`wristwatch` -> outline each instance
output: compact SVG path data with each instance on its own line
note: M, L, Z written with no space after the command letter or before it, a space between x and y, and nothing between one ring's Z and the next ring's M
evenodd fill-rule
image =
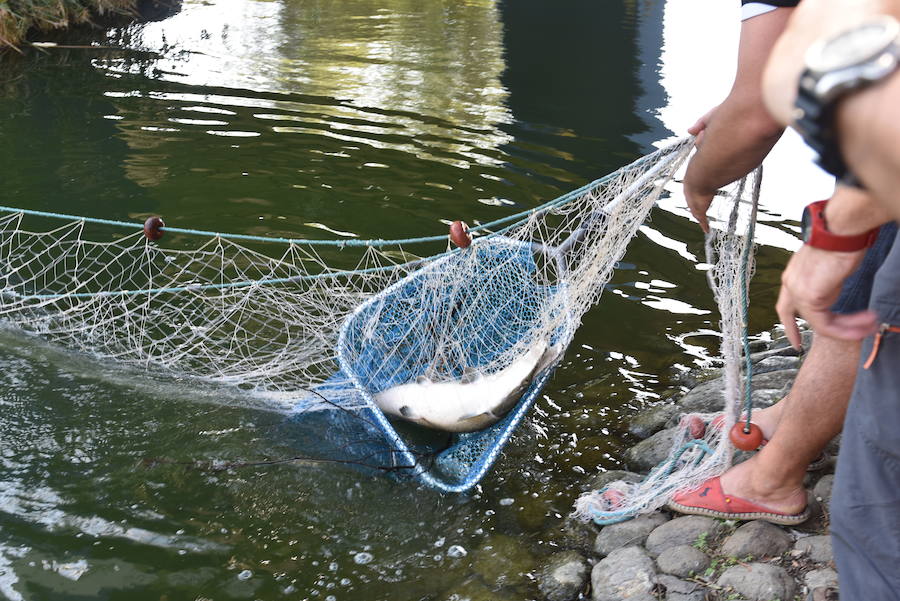
M822 200L811 204L805 207L801 221L801 231L804 244L819 249L831 251L852 252L864 249L873 245L878 235L880 228L877 227L865 233L849 236L839 235L828 231L824 213L828 200Z
M808 49L805 59L805 68L800 77L794 116L794 125L805 141L819 154L818 165L846 183L859 185L849 172L840 150L834 125L834 115L837 102L849 93L877 82L893 73L900 64L900 23L892 16L883 15L867 20L831 37L816 42Z

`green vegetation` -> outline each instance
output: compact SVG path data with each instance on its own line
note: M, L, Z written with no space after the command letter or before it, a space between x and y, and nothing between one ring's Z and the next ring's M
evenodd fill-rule
M89 23L97 18L110 15L134 14L137 0L0 0L0 49L20 45L29 31L35 29L43 31L64 28L78 24Z

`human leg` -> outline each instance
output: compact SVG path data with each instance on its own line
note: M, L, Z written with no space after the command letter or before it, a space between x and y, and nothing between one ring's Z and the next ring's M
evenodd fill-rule
M900 600L900 572L897 568L900 557L900 333L886 331L879 341L878 350L868 369L860 367L845 425L831 506L831 528L835 559L838 569L842 601ZM878 275L871 306L883 323L900 326L900 247L895 246ZM874 345L871 337L863 346L863 361L870 359Z
M754 413L752 417L760 426L769 442L754 456L726 471L716 484L726 498L735 497L779 514L797 515L806 507L806 493L802 483L808 465L840 430L853 386L860 350L860 343L817 336L789 394L772 408ZM851 313L865 309L871 294L874 276L890 251L897 231L895 224L883 228L875 245L868 253L856 273L847 280L833 311ZM700 488L675 495L669 507L684 513L694 512L709 515L709 500L701 497L705 484Z

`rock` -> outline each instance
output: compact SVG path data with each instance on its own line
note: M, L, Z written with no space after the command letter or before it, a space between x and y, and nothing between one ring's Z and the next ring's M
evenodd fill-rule
M679 409L673 404L661 405L640 413L629 422L628 429L629 433L640 439L645 439L666 427L667 422L677 413L680 413Z
M767 357L754 364L753 368L754 374L761 374L778 371L787 370L795 370L799 369L800 363L800 358L796 356L780 356L776 355Z
M584 522L579 519L569 516L564 521L561 527L551 529L547 531L546 539L555 543L559 548L567 550L575 550L585 554L591 553L598 531L597 526L592 522Z
M727 556L743 559L748 557L759 558L780 556L791 548L793 541L792 537L781 528L768 522L759 520L748 522L739 527L733 534L726 538L721 548L721 553Z
M656 561L660 571L679 577L687 577L693 574L701 574L710 564L710 558L704 553L695 547L688 545L678 545L665 549L659 556Z
M821 477L812 490L813 496L816 500L825 505L829 505L833 489L834 477L833 473Z
M505 586L514 586L528 582L528 574L534 570L535 560L531 553L524 547L519 539L507 535L495 534L487 539L475 552L473 566L475 572L492 588L501 588Z
M624 481L630 483L634 483L639 482L643 479L642 475L636 473L623 470L611 470L599 473L587 479L587 483L583 489L587 491L600 490L612 482L617 481Z
M616 549L634 545L643 545L649 533L670 519L666 515L660 512L654 512L637 516L634 519L604 527L596 537L593 549L595 554L602 557L606 556Z
M678 381L684 386L689 389L695 388L700 384L722 377L724 371L720 368L708 368L706 369L689 371L682 374L678 377Z
M812 570L804 575L804 582L811 591L820 588L838 587L838 576L835 570L829 569Z
M789 346L785 347L777 348L751 353L751 362L755 364L771 357L798 357L800 352Z
M833 553L830 535L815 535L799 539L794 546L792 555L799 556L805 556L810 560L817 563L828 563L833 561Z
M805 351L808 351L811 347L813 343L814 335L812 330L806 329L801 332L802 346ZM784 336L780 336L771 343L770 348L774 350L792 348L788 339ZM794 352L798 352L795 349Z
M660 463L667 457L674 443L674 438L678 431L677 427L660 431L626 451L624 457L628 466L639 471L647 472Z
M615 550L595 565L591 573L592 593L592 601L647 601L654 600L653 591L657 583L657 576L652 559L639 546L631 546Z
M754 409L767 407L771 406L784 398L787 392L787 390L780 388L773 388L760 389L754 388L751 392L751 401Z
M809 518L805 521L793 527L793 529L802 532L813 534L820 534L826 531L828 526L828 517L822 504L811 495L807 494L808 500Z
M580 592L584 590L588 580L589 567L585 559L575 551L564 551L550 556L547 562L538 574L538 586L547 601L573 601L578 597Z
M786 393L792 385L797 373L798 369L786 369L788 370L774 371L766 373L755 374L751 380L752 386L754 390L780 390Z
M775 599L786 600L794 599L797 589L797 584L787 571L780 567L775 565L760 563L752 563L747 565L739 565L728 568L717 580L718 586L730 588L750 601L771 601ZM726 594L721 596L726 599Z
M765 338L755 337L750 337L748 346L751 353L767 350L771 342L770 338L767 335Z
M703 536L709 545L719 535L723 527L721 523L712 518L700 516L685 516L673 519L661 525L652 531L647 538L645 545L649 554L655 558L668 548L681 545L693 545Z
M839 601L839 592L837 587L820 587L810 591L809 595L806 597L806 601Z
M658 581L666 590L665 601L706 601L706 589L699 584L682 580L673 576L666 574L658 575Z
M723 410L724 404L724 382L722 378L717 378L712 380L699 384L682 397L677 403L683 413L711 413Z
M476 578L471 578L459 584L452 587L439 597L440 601L517 601L522 597L510 591L497 591L487 586Z

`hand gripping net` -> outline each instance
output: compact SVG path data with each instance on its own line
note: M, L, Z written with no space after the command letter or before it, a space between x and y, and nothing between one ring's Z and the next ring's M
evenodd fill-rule
M472 229L477 238L469 248L444 251L446 236L400 240L294 240L220 234L166 227L161 241L149 241L138 225L7 208L0 222L0 316L7 324L67 348L159 373L236 387L284 412L309 435L299 436L306 447L337 460L414 473L430 485L447 490L466 490L485 473L549 376L550 366L535 375L518 404L500 422L480 432L440 436L388 420L372 401L375 394L425 375L433 382L498 373L539 343L564 350L584 312L597 300L628 243L691 148L690 139L647 156L595 182L537 208Z
M723 389L725 408L717 424L707 425L701 436L695 424L708 424L721 414L691 414L682 417L667 458L657 466L639 483L614 482L602 489L584 494L576 501L575 516L603 525L621 522L664 505L677 491L694 489L711 477L720 475L730 467L734 448L727 434L749 403L749 380L751 367L748 362L743 373L741 368L742 352L748 357L746 330L749 284L754 271L753 250L753 233L759 196L762 172L761 168L732 186L724 195L716 198L712 206L712 228L706 239L706 261L708 265L708 279L720 312L721 352L724 365Z

